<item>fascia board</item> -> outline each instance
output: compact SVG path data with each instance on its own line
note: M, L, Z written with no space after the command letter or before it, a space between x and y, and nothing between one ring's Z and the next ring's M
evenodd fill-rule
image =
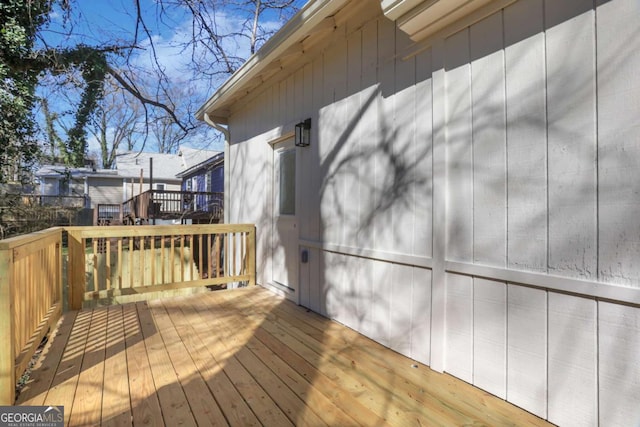
M398 19L409 12L417 6L426 1L422 0L381 0L381 4L384 15L388 18L394 21ZM431 0L427 2L432 4L440 0Z

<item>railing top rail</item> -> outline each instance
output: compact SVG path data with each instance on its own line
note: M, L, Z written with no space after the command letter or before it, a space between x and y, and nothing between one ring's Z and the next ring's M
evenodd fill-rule
M118 237L136 237L155 236L178 235L201 234L231 233L234 232L249 232L255 229L255 224L199 224L195 225L144 225L130 226L124 225L105 227L83 226L78 226L64 227L68 232L81 238Z
M53 235L59 234L63 231L64 227L52 227L47 229L23 235L16 236L1 240L0 241L0 250L7 250L12 249L32 243Z
M130 198L122 203L125 204L141 197L148 197L151 193L166 194L180 194L203 195L211 195L222 196L225 194L222 192L214 192L200 191L178 190L159 190L155 189L153 190L147 190Z
M225 193L221 192L201 191L179 190L148 190L149 192L152 191L155 193L165 193L186 194L211 195L222 195Z

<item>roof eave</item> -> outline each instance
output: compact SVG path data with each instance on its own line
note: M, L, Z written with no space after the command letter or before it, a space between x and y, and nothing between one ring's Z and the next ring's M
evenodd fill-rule
M216 123L225 124L231 113L225 104L244 89L246 85L266 67L275 60L289 48L304 38L313 28L321 23L323 19L333 14L351 0L311 0L254 54L197 110L196 115L197 120L204 120L204 115L209 113L209 118Z

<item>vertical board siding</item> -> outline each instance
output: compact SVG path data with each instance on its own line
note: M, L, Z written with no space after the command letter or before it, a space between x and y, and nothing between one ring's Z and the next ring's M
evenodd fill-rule
M598 418L597 407L597 313L596 302L590 299L553 293L549 293L549 343L548 357L549 369L548 375L549 381L549 420L557 425L568 426L582 426L597 425Z
M640 360L637 353L640 348L640 309L606 302L598 302L598 331L599 349L598 353L599 369L599 421L601 426L620 425L636 425L640 420Z
M598 237L598 264L600 281L640 287L640 244L640 217L637 213L640 209L640 145L637 138L640 133L640 81L637 74L640 69L640 32L638 28L638 17L640 13L640 4L633 0L619 0L607 2L600 0L596 13L597 30L598 150L598 208L599 212Z
M310 302L307 307L318 313L322 313L323 311L322 305L323 299L321 286L320 284L324 278L324 259L320 256L321 251L315 248L312 248L309 253L310 270L309 287L309 292Z
M345 138L344 130L346 122L346 103L343 98L346 93L345 73L346 69L346 42L335 45L324 54L323 87L324 101L320 114L321 125L319 138L320 150L320 161L323 180L321 190L321 218L323 238L326 242L338 244L342 243L344 206L344 184L341 179L347 165L342 161L346 156L347 142Z
M370 260L360 259L359 274L361 285L359 289L358 302L358 306L357 310L360 321L360 325L359 332L368 337L374 339L375 334L377 329L374 321L374 317L372 311L372 300L374 288L374 279L373 262Z
M391 289L389 328L389 347L399 353L404 354L410 354L411 346L413 317L411 300L413 296L414 278L414 270L411 266L399 265L393 265L393 278L389 285Z
M358 316L358 301L359 291L363 285L360 278L360 263L357 257L346 256L342 255L344 275L341 298L340 297L341 311L340 321L345 325L353 329L358 330L360 326Z
M431 81L432 65L431 48L416 57L415 118L415 142L414 163L415 188L413 204L415 217L413 253L418 256L432 257L433 189L433 122L432 117L433 111L432 79Z
M547 295L546 291L509 284L507 291L507 400L545 419L547 411Z
M391 143L389 147L390 172L392 181L391 191L387 191L387 196L392 198L393 206L403 206L399 209L395 208L391 210L391 227L393 238L389 249L393 252L402 253L412 253L413 245L415 213L413 209L413 202L416 196L414 192L417 180L415 168L416 153L414 145L415 139L415 83L416 79L415 58L405 59L395 58L394 66L393 113L393 119ZM395 52L400 52L410 45L410 40L406 34L395 27Z
M547 218L546 129L544 45L542 0L522 0L504 10L504 30L505 44L508 181L508 266L520 270L547 271Z
M314 215L314 211L318 211L317 202L317 197L313 197L306 191L300 191L296 198L296 211L299 217L308 219L300 222L298 229L301 238L309 240L318 240L316 229L313 225L314 221L310 220ZM303 189L309 189L313 188L313 180L311 171L315 170L315 152L311 149L297 150L297 163L296 174L298 175L297 186ZM317 126L316 119L311 117L313 108L313 68L312 64L308 64L303 68L302 83L303 94L301 96L304 102L300 114L300 119L312 118L312 128Z
M472 261L473 217L472 137L471 84L469 46L469 30L463 30L446 40L445 49L446 90L447 102L446 116L447 148L447 188L452 190L448 192L447 214L447 259L459 261Z
M323 180L322 175L325 170L320 159L320 140L321 134L320 129L326 126L322 114L324 76L323 71L324 66L323 57L321 56L312 62L313 85L311 89L313 114L312 115L311 139L317 143L311 145L307 150L312 158L312 164L308 170L311 180L311 186L308 192L302 191L299 193L306 194L303 201L311 206L311 215L301 222L309 222L310 238L317 240L321 240L323 227L321 220L320 197Z
M507 209L506 188L507 184L506 155L505 75L502 30L502 12L493 15L470 28L470 45L472 84L473 178L473 224L478 226L473 226L473 261L481 264L502 267L506 266L506 221Z
M378 81L381 93L376 97L378 126L377 133L374 137L377 144L372 155L375 169L374 194L374 209L371 213L371 229L375 230L373 249L382 250L391 250L397 237L393 231L394 190L393 186L397 177L394 170L393 146L395 128L393 121L394 115L395 59L395 24L385 19L379 21L377 40Z
M360 193L360 185L362 173L360 149L360 136L361 128L360 124L361 110L360 94L362 50L361 32L357 32L350 35L347 41L346 74L347 87L346 110L347 122L345 128L345 136L344 151L350 159L346 164L343 171L342 194L344 206L343 211L343 235L340 243L359 247L360 213L359 198L352 195Z
M446 320L447 324L446 333L447 350L446 355L446 371L459 378L471 383L473 379L473 320L474 316L473 307L473 279L468 276L453 274L446 274Z
M506 387L507 327L507 285L503 282L492 281L474 277L473 305L473 384L501 398L506 398Z
M300 263L299 268L299 290L300 294L298 303L302 306L309 308L312 302L311 297L311 279L310 275L311 267L310 261L305 263ZM310 248L304 246L300 246L300 252L307 251L307 253L311 253Z
M343 270L340 264L339 265L341 255L333 252L324 252L322 256L327 268L322 282L321 283L321 291L324 297L322 313L328 317L336 319L340 317L340 302L341 292L340 288L342 284L340 282Z
M513 270L538 272L640 288L640 147L638 143L640 108L640 32L637 25L640 3L632 0L576 0L521 0L436 42L429 48L403 60L413 45L392 22L380 16L358 27L338 28L331 44L302 68L270 87L231 118L234 142L231 146L230 214L232 222L255 222L258 227L258 270L261 283L271 281L272 150L265 138L307 117L312 117L312 145L298 151L300 239L319 243L309 248L309 263L300 266L300 302L311 309L334 318L373 339L421 362L430 363L559 425L625 425L640 419L639 308L505 282L497 278L468 276L445 270L445 260ZM433 270L393 261L398 254L422 257ZM445 134L446 156L433 157L434 131ZM446 234L446 251L434 245L434 220ZM439 221L433 213L446 211L446 219ZM443 316L445 340L438 339ZM445 122L435 128L433 117ZM433 192L443 195L434 201Z
M357 242L361 247L374 248L376 240L376 228L374 224L375 218L379 213L378 205L382 200L382 196L378 193L376 185L378 181L376 176L382 172L376 169L376 152L380 142L378 137L381 120L379 116L379 108L380 87L378 83L378 21L374 20L368 23L363 27L361 40L362 44L361 53L362 57L361 68L360 119L360 146L359 150L361 173L361 179L358 196L359 211L360 217L358 221L359 225Z
M413 267L412 295L410 303L411 311L412 326L410 331L411 335L411 348L409 357L427 365L431 365L431 333L432 277L431 270Z
M271 187L272 171L271 166L272 156L271 149L255 139L241 144L231 144L229 160L225 162L225 167L230 168L231 178L243 173L247 178L242 180L231 179L230 184L234 193L237 197L229 198L229 211L234 214L230 216L231 223L251 223L256 224L256 263L257 279L259 283L266 283L270 282L271 264L272 226L270 217L272 198ZM247 200L253 200L253 204L243 203ZM255 166L251 168L246 168L250 164ZM265 163L264 159L268 159Z
M560 24L554 21L570 13L564 10L581 10L592 1L574 0L558 2L547 2L545 7L546 33L548 139L549 237L549 273L591 279L597 278L596 178L596 148L595 85L594 12L586 12ZM571 75L565 72L571 68Z
M386 346L389 346L389 328L391 293L392 289L390 285L393 279L393 264L380 261L371 261L369 264L372 272L371 295L369 302L370 306L369 311L369 323L372 330L371 338Z

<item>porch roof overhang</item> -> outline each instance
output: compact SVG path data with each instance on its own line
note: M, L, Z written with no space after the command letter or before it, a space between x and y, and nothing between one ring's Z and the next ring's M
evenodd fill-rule
M232 75L195 114L199 120L205 120L205 113L213 123L225 125L233 112L234 104L250 94L265 82L279 75L283 78L311 59L310 51L322 49L331 43L332 39L331 35L341 22L354 16L352 12L340 13L344 10L357 10L357 0L310 0L307 4ZM387 18L397 22L399 28L410 36L413 41L423 44L451 24L471 14L484 15L516 0L380 0L382 11Z

